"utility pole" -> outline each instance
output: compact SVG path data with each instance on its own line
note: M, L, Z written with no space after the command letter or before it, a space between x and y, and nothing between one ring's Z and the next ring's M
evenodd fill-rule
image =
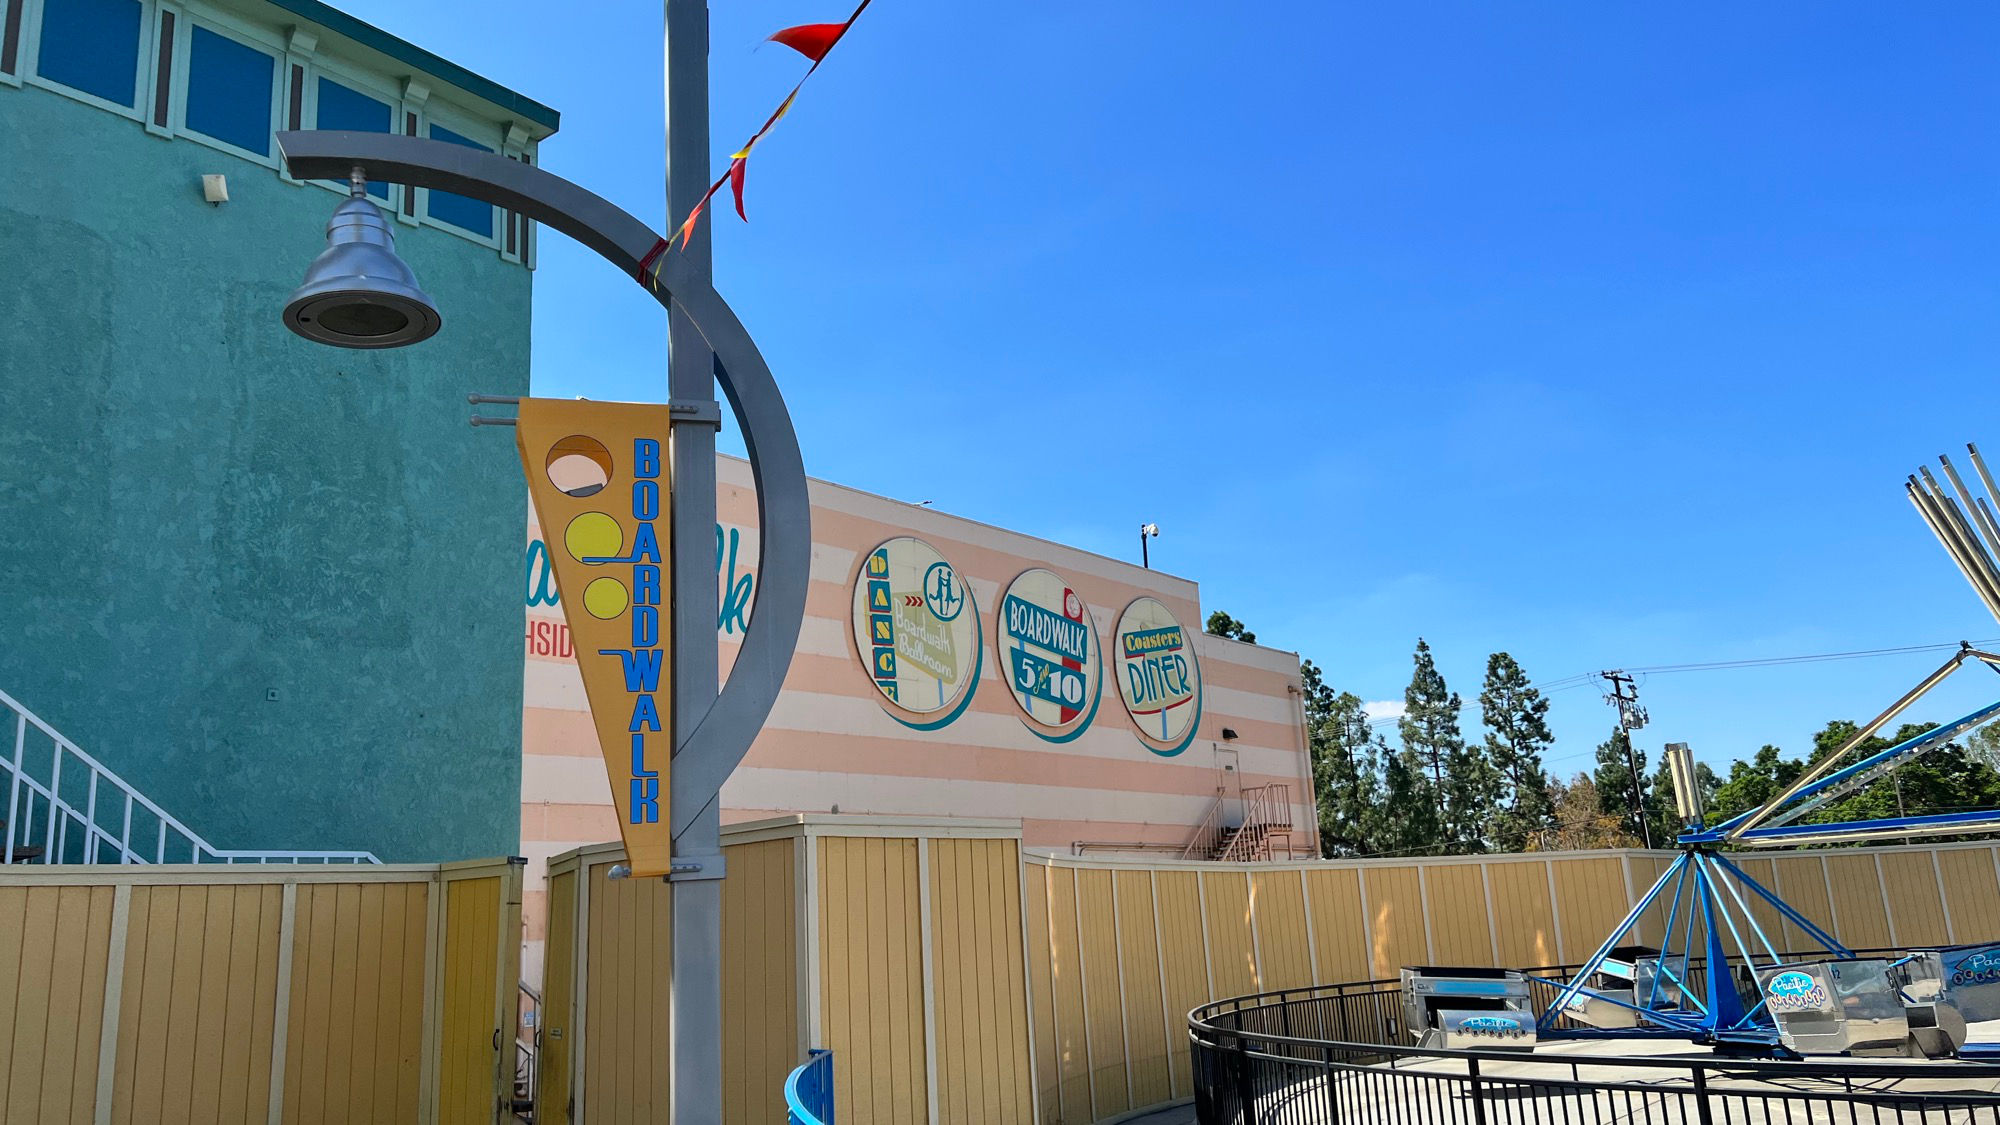
M1636 684L1630 675L1620 669L1601 672L1601 677L1611 684L1612 690L1604 698L1618 709L1620 731L1625 735L1628 770L1632 780L1632 797L1635 813L1640 824L1642 841L1648 850L1652 850L1653 844L1643 798L1643 782L1631 738L1631 732L1643 728L1649 720L1646 711L1638 702Z

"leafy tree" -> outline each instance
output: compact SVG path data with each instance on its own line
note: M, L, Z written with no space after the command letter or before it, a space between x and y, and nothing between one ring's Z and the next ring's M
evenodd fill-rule
M1989 751L2000 747L2000 737L1979 738L1980 732L1960 743L1948 743L1917 758L1906 760L1887 776L1799 818L1798 824L1817 824L1932 814L2000 807L2000 774L1986 758ZM1814 735L1814 749L1806 760L1785 757L1778 747L1765 745L1748 761L1734 761L1726 779L1716 786L1708 805L1708 823L1717 824L1768 803L1810 768L1824 761L1857 733L1860 726L1850 720L1835 720ZM1874 735L1864 740L1838 763L1843 767L1935 728L1935 724L1905 723L1888 736Z
M1567 783L1552 781L1550 786L1552 830L1542 841L1549 850L1580 850L1636 846L1638 841L1622 830L1619 815L1603 813L1598 788L1589 773L1580 772Z
M1806 766L1796 759L1785 759L1778 747L1767 744L1759 749L1751 761L1736 760L1731 766L1727 779L1721 782L1709 803L1707 818L1710 824L1720 823L1766 803L1798 777Z
M1244 624L1223 611L1215 610L1208 616L1204 630L1210 634L1251 644L1256 643L1256 635L1248 630Z
M1380 822L1380 784L1377 761L1386 748L1373 730L1359 697L1349 692L1336 692L1325 683L1322 672L1309 660L1302 664L1301 678L1310 758L1315 786L1321 855L1328 857L1362 855L1376 851L1374 836Z
M1971 732L1964 740L1965 752L1972 760L2000 772L2000 723L1990 723Z
M1498 778L1497 811L1493 821L1492 844L1501 851L1520 851L1541 842L1554 825L1550 783L1542 765L1542 756L1553 740L1546 721L1549 704L1508 652L1491 653L1479 701L1485 728L1486 761Z
M1400 737L1418 772L1428 774L1437 824L1443 835L1442 843L1455 850L1481 850L1484 846L1484 830L1490 817L1497 780L1490 765L1481 757L1470 753L1459 729L1460 697L1449 690L1432 657L1427 643L1420 638L1413 656L1414 672L1405 695L1406 713L1399 722Z
M2000 807L2000 775L1957 743L1947 742L1941 747L1906 761L1889 775L1803 818L1808 824L1937 814ZM1886 739L1877 734L1864 741L1840 764L1844 766L1934 729L1937 724L1905 723ZM1840 720L1830 723L1814 736L1814 753L1807 764L1818 764L1860 730L1856 723Z

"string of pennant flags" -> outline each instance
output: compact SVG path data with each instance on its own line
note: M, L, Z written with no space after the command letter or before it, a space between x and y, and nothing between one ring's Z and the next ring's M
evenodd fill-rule
M863 0L843 22L799 25L782 29L770 36L768 40L793 49L811 61L811 66L759 128L730 158L729 165L691 209L672 237L660 240L639 263L639 279L650 287L657 287L664 253L677 241L684 250L706 207L726 183L731 188L735 209L740 219L747 221L744 198L747 161L755 147L791 109L802 87L847 33L873 0Z

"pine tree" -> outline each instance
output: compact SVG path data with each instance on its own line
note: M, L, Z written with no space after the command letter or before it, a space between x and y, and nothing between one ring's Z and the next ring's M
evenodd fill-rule
M1398 725L1404 747L1429 782L1436 822L1443 835L1441 842L1456 851L1483 847L1483 830L1490 813L1495 779L1491 768L1482 757L1469 753L1459 729L1460 696L1450 692L1432 657L1427 643L1420 637L1413 658L1413 676L1405 694L1406 712Z
M1641 807L1634 807L1635 788L1631 763L1636 762L1640 777L1644 778L1647 762L1645 751L1630 747L1629 733L1619 727L1596 750L1597 767L1591 776L1598 793L1600 812L1615 818L1620 831L1629 836L1635 845L1643 840L1642 821L1658 819L1653 794L1642 795Z
M1382 792L1380 826L1374 837L1377 855L1436 855L1448 849L1438 812L1439 805L1431 777L1416 753L1406 747L1385 757L1382 773Z
M1381 820L1381 796L1377 762L1382 743L1371 727L1361 699L1352 693L1337 693L1325 683L1322 672L1310 661L1303 662L1301 676L1311 762L1315 786L1321 854L1328 857L1362 855L1378 850L1375 835Z
M1451 752L1460 740L1457 725L1459 701L1448 693L1444 679L1437 670L1427 643L1419 637L1413 658L1414 670L1405 694L1406 711L1397 724L1402 744L1431 783L1431 796L1436 803L1435 811L1440 823L1444 820L1445 767Z
M1457 853L1481 852L1491 849L1503 778L1480 747L1461 743L1448 762L1446 780L1447 833Z
M1545 834L1553 828L1553 807L1548 779L1541 758L1553 740L1546 721L1549 704L1510 654L1503 652L1490 655L1480 701L1485 728L1486 759L1499 781L1492 835L1494 846L1501 851L1522 851L1532 845L1540 847Z

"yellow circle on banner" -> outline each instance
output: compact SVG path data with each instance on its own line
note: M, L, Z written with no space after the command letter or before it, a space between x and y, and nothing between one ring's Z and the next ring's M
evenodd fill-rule
M571 520L564 532L564 544L573 558L584 562L614 558L620 555L624 545L622 531L617 521L607 514L599 512L586 512Z
M606 620L615 618L625 612L629 605L629 594L625 586L615 578L601 577L589 583L584 592L583 603L587 611L595 617Z

